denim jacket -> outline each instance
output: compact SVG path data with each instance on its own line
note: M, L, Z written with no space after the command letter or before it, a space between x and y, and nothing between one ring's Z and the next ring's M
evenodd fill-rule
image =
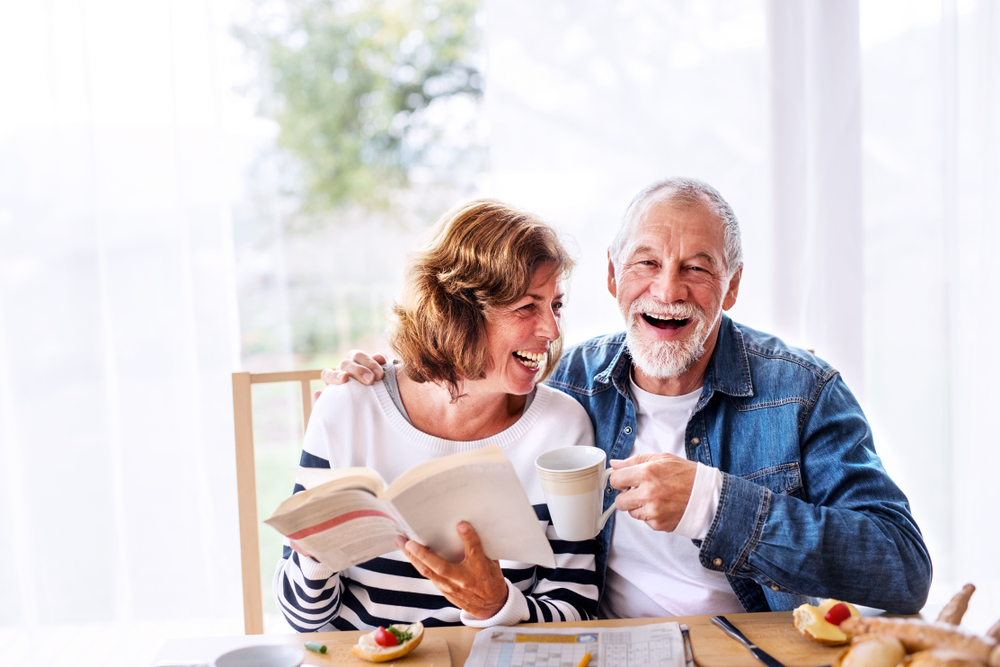
M748 612L792 609L808 597L835 598L900 614L917 613L925 603L931 579L931 561L904 494L887 475L874 448L871 429L857 401L834 368L805 351L789 347L779 339L738 324L723 315L718 339L705 375L702 393L685 432L687 458L722 470L723 479L718 509L704 540L695 541L703 567L725 573L738 599ZM621 333L593 339L568 350L547 382L577 399L585 407L594 425L597 445L606 451L610 460L628 458L635 440L636 414L629 387L631 358ZM602 596L615 512L599 537L598 571ZM605 509L614 502L617 490L606 486Z

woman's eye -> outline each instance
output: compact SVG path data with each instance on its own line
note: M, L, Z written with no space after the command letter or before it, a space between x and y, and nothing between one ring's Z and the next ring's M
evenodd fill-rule
M557 313L560 312L564 305L562 302L554 302L552 305L552 310Z

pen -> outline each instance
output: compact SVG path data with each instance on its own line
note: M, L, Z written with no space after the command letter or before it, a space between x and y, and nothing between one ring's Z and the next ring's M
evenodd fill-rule
M693 651L691 643L689 629L687 625L681 623L680 627L684 644L685 662L686 667L694 667L695 664L693 656Z
M584 654L577 667L587 667L591 656L589 652Z

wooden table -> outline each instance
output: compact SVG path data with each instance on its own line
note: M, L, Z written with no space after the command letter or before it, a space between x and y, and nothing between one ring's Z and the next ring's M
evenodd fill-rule
M813 667L830 664L840 650L815 644L802 637L792 626L791 612L768 612L752 614L726 614L728 618L752 641L789 667ZM710 615L681 617L538 624L525 624L519 627L608 627L633 626L666 621L676 621L689 626L695 660L698 667L760 667L761 663L756 660L747 649L724 633L710 621ZM235 648L258 644L303 644L307 641L316 641L328 644L353 645L360 632L329 632L298 635L258 635L218 638L173 639L165 643L153 665L167 660L211 662L217 655ZM469 654L477 629L465 627L427 628L425 638L440 637L447 641L453 667L462 667ZM320 655L307 653L306 664L328 664Z

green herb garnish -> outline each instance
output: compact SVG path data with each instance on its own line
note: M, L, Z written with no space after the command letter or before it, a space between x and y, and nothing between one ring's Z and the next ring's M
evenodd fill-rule
M308 641L310 642L305 642L304 646L308 650L319 653L324 654L327 652L327 648L325 645L318 642Z
M394 626L390 626L386 629L397 638L396 639L400 644L413 638L412 632L406 631L401 630Z

